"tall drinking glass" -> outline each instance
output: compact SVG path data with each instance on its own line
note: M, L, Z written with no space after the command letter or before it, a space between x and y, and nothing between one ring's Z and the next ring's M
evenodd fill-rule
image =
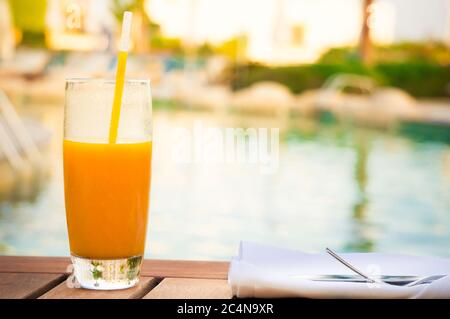
M75 276L82 287L93 289L120 289L133 286L138 282L145 245L150 188L152 145L151 122L152 111L150 85L149 80L126 80L124 86L117 139L116 143L108 143L115 81L99 79L68 79L66 83L66 92L63 148L65 197L66 213L71 255Z

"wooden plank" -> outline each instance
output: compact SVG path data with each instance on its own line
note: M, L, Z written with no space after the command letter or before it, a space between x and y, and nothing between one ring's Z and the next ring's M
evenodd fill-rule
M136 286L127 289L117 290L91 290L79 288L70 288L63 282L40 297L39 299L137 299L141 298L148 293L151 289L157 285L160 280L150 277L142 277Z
M197 279L175 278L166 278L146 295L143 299L169 299L173 298L184 299L230 299L232 296L231 289L226 280L212 279Z
M29 273L0 273L0 299L12 299L35 298L43 294L65 280L66 276L61 274L51 274Z
M70 263L70 258L66 257L51 257L29 256L0 256L0 273L11 272L18 273L22 272L43 273L57 273L62 274L67 272L67 268Z
M144 260L143 267L141 273L146 276L159 277L164 278L168 277L181 278L192 278L225 279L227 278L228 274L229 263L220 261L194 261L172 260Z
M191 278L199 278L226 279L228 271L229 262L207 261L191 261L169 260L144 260L141 272L142 276L155 277L168 277ZM48 257L0 256L0 272L12 272L57 273L66 273L71 260L67 257Z

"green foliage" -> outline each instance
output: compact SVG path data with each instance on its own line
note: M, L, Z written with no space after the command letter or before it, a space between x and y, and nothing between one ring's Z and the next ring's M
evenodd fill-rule
M234 66L228 72L228 78L233 89L240 89L261 81L274 81L285 85L294 93L299 93L307 89L312 89L321 87L327 78L335 74L342 73L348 73L364 75L371 77L380 85L392 86L400 88L415 96L421 97L428 96L444 96L448 94L448 88L450 81L450 65L441 65L434 63L414 61L416 62L386 63L379 63L372 66L365 66L356 62L352 62L329 64L321 63L306 65L279 67L272 67L256 64Z
M418 96L445 96L448 92L448 87L450 84L450 65L441 66L441 65L423 62L407 62L405 63L381 63L374 66L374 70L378 73L383 75L384 79L384 84L401 88L413 95Z
M373 63L391 63L422 62L439 64L444 65L450 64L450 48L444 43L431 41L429 42L421 43L405 42L382 46L376 46L372 47ZM318 62L327 64L344 63L352 63L360 61L356 47L339 47L337 48L332 48L327 51L319 58Z
M150 41L151 45L151 49L157 49L167 51L169 51L174 54L178 55L182 54L183 50L182 44L180 39L176 38L170 38L159 35L153 35Z
M375 48L375 58L377 63L382 63L395 62L399 63L412 62L417 62L446 65L450 64L450 49L446 44L439 42L413 43L406 42L385 46L380 46Z
M221 54L228 57L232 60L239 60L245 56L246 49L248 44L248 38L244 35L239 35L225 41L217 46L213 47L214 52Z
M381 77L372 70L358 63L350 63L348 64L314 64L294 66L276 67L270 67L258 64L243 65L232 68L228 73L233 89L239 89L260 81L274 81L285 85L294 93L299 93L306 89L311 89L320 87L331 75L339 73L350 73L370 76L376 79Z
M9 0L9 2L15 27L25 32L39 33L43 33L45 30L45 20L47 0Z
M214 49L215 50L213 46L207 42L205 42L197 48L197 52L199 56L204 57L213 55L215 53Z
M111 6L111 10L116 19L120 22L122 22L123 16L124 11L143 11L144 9L144 0L113 0Z
M22 44L26 45L43 47L45 44L45 38L44 34L45 30L45 19L47 4L47 0L9 0L10 7L14 24L14 26L22 32Z
M360 61L358 53L356 48L352 47L338 47L336 48L332 48L328 50L319 58L318 63L328 64L349 63L357 63Z

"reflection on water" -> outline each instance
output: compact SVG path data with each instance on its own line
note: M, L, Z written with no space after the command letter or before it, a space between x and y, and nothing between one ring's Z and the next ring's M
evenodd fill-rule
M355 180L357 188L357 198L353 206L352 213L353 218L352 222L354 227L352 240L347 244L346 249L352 251L373 251L374 244L369 235L365 233L368 204L369 202L366 190L368 177L367 172L368 157L370 145L370 141L366 140L363 133L360 134L364 136L356 140L355 147L354 146L356 159L355 168Z
M450 146L435 142L417 142L392 134L334 124L321 124L316 121L297 118L285 120L254 116L239 117L233 115L167 110L155 110L154 115L154 155L150 220L147 244L147 257L178 258L226 259L236 252L239 239L251 240L318 252L328 245L339 250L396 252L450 256L448 245L450 241ZM37 198L27 202L4 202L0 204L0 254L67 255L68 249L63 196L61 144L62 109L57 106L26 106L25 112L38 118L55 132L49 154L53 173ZM276 174L262 175L257 165L241 164L180 164L171 160L172 128L177 127L193 128L193 122L199 119L207 126L222 127L280 127L281 138L279 168Z

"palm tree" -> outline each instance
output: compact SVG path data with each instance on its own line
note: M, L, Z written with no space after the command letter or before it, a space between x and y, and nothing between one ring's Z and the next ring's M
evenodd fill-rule
M362 26L360 38L359 51L359 55L362 63L367 64L371 62L371 47L370 30L369 25L370 11L370 7L374 0L364 0L363 7L363 13Z

